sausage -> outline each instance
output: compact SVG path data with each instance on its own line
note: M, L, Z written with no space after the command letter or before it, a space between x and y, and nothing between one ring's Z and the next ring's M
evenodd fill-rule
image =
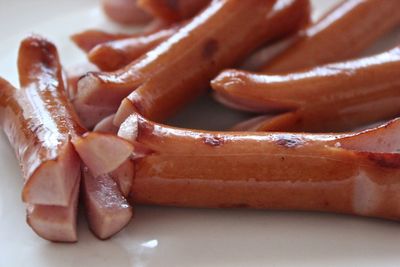
M279 72L290 72L305 68L349 59L357 56L370 45L382 36L400 24L400 1L396 0L349 0L343 2L317 22L311 25L303 31L299 32L294 42L285 50L270 61L265 64L261 69L264 73Z
M68 99L72 99L76 96L77 90L77 85L79 80L82 76L88 72L93 71L98 71L98 68L92 64L86 62L84 63L79 64L72 66L74 67L69 68L63 72L64 83L66 90ZM81 121L84 126L86 125Z
M129 38L133 36L132 35L124 34L113 34L98 30L85 30L85 31L78 33L74 34L70 37L73 42L82 50L87 53L95 47L100 44L112 41Z
M76 224L76 214L80 177L80 161L70 141L72 137L80 134L85 131L67 100L61 75L61 69L56 48L46 40L37 36L31 36L22 42L19 52L18 66L22 90L17 90L4 80L0 79L0 118L1 126L14 149L21 166L25 180L22 195L23 201L27 203L27 221L34 231L43 238L53 241L73 242L77 241Z
M109 18L118 23L125 24L130 24L137 25L144 24L150 21L153 18L149 14L137 6L137 0L103 0L102 3L104 12Z
M123 163L115 170L109 173L112 179L117 183L121 193L125 198L129 195L131 187L134 174L134 162L130 159L128 159ZM119 128L113 124L114 115L105 118L94 128L94 132L113 134L117 135Z
M115 71L127 65L158 45L170 37L178 31L179 26L173 26L150 34L102 43L94 47L88 54L88 60L104 71Z
M77 228L77 218L78 200L80 183L78 180L72 192L71 202L67 206L39 205L27 204L27 222L36 233L41 237L47 240L55 242L74 242L78 241Z
M194 16L198 13L209 4L210 4L211 0L149 0L139 0L138 5L144 10L151 14L155 17L167 21L172 21L172 22L185 20L190 18Z
M134 175L135 171L135 168L133 160L129 159L127 159L124 163L120 165L117 169L109 174L112 179L116 182L122 195L127 198L129 196L132 185Z
M132 34L116 33L110 33L99 30L92 29L81 32L74 34L70 37L73 42L82 50L88 54L91 50L98 45L105 43L123 39L134 38L143 38L147 36L157 34L157 32L162 31L171 26L170 24L156 20L155 20L140 31Z
M222 0L216 1L190 23L180 29L180 31L138 60L120 70L110 73L99 72L90 73L80 80L78 86L78 95L74 101L81 105L94 106L111 112L108 114L102 113L103 118L112 114L111 110L117 111L122 100L134 91L122 104L114 122L117 126L136 107L144 116L157 120L162 120L168 117L189 101L204 91L207 87L210 79L222 69L239 61L260 45L269 40L278 38L294 30L309 14L308 1L302 0L293 1L280 12L291 14L291 19L279 20L273 15L280 14L273 9L275 1L257 0L243 1L235 0L229 1ZM93 126L101 119L99 115L97 122L91 117ZM216 31L208 31L211 27ZM243 25L242 21L249 21ZM229 34L234 30L236 34ZM265 16L269 13L270 17Z
M79 158L75 152L70 141L71 137L82 134L84 130L68 101L65 93L61 76L61 70L56 49L52 44L37 36L33 36L24 40L20 46L18 65L20 78L21 90L16 90L4 80L0 81L1 95L1 120L3 130L13 146L18 159L21 165L25 182L22 195L24 202L33 204L66 206L70 203L73 188L79 178L80 168Z
M132 218L133 214L132 208L124 197L120 194L118 186L109 175L101 175L95 178L90 173L87 168L83 170L83 185L86 214L92 232L100 239L108 239L126 226Z
M117 128L113 123L113 122L115 115L111 115L105 118L96 125L93 130L95 132L105 133L112 134L117 134L118 130L118 126Z
M127 160L133 151L133 146L128 142L112 134L91 132L75 138L72 141L75 149L84 163L88 168L93 176L97 177L101 175L110 173L116 169Z
M395 133L400 133L400 119L396 120L380 128L354 134L306 134L239 132L208 132L174 128L150 122L138 115L133 114L122 125L118 135L146 147L153 151L134 161L136 170L130 197L135 203L187 207L226 208L239 207L244 208L298 210L332 212L384 218L398 220L400 211L399 199L400 181L400 156L397 151L400 142ZM366 138L365 134L369 135L369 144L373 149L364 147L361 140ZM381 147L380 142L385 142L389 146ZM347 143L350 138L354 144Z
M279 75L256 74L242 71L230 70L223 72L212 82L212 86L222 97L234 102L237 106L258 112L264 112L282 110L289 112L260 122L256 125L251 125L251 130L274 131L307 131L311 132L330 131L344 131L351 130L357 127L375 122L390 119L400 114L400 108L398 104L400 100L400 46L393 49L377 55L340 63L334 63L297 72Z
M232 27L236 24L235 35L225 36L222 31L218 36L216 32L211 32L214 36L203 37L208 41L204 43L192 41L199 44L199 50L195 58L188 55L178 64L156 74L150 79L144 82L123 101L116 115L114 122L117 126L130 114L136 111L148 118L157 121L163 121L174 113L186 103L208 88L209 80L217 74L221 69L239 62L253 50L269 40L280 38L296 30L308 21L309 9L309 2L302 0L289 1L277 2L272 7L267 7L266 1L215 1L216 6L220 4L220 9L215 14L209 18L210 24L203 23L199 25L197 33L204 29L209 35L212 21L220 18L226 25L232 18ZM201 14L208 15L208 10L212 11L214 6L212 5ZM192 61L197 62L196 68L192 67ZM181 30L177 35L184 34L186 30ZM180 77L171 81L170 81L171 77ZM165 83L169 86L158 86ZM245 25L241 21L249 21ZM246 37L244 42L241 34ZM230 47L235 47L235 49L226 49ZM259 26L253 28L254 24ZM198 63L203 61L204 65ZM212 53L212 56L205 56ZM229 14L224 13L229 10ZM170 41L175 40L171 37ZM192 24L196 23L195 19Z

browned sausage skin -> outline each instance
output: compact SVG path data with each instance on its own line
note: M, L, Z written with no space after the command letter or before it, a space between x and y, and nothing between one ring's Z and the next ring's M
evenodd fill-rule
M81 126L66 97L61 76L61 70L56 49L52 44L37 36L32 36L23 41L20 48L18 65L22 90L16 90L3 80L1 82L2 92L6 92L7 97L1 97L2 127L14 149L22 167L25 183L23 191L23 200L31 204L54 205L67 206L70 202L73 188L80 175L80 165L79 158L75 152L70 141L72 137L82 134L85 130Z
M383 127L356 134L330 135L271 133L209 132L179 129L153 123L138 115L131 115L121 126L119 135L135 143L146 147L150 150L144 157L135 160L136 171L130 198L137 203L178 206L183 207L237 207L334 212L393 219L398 220L400 212L399 199L400 181L399 156L396 151L400 145L397 135L400 129L400 121L396 120Z
M285 72L296 71L300 69L349 59L357 56L383 35L391 30L400 24L400 1L396 0L349 0L343 2L318 21L299 33L290 46L272 60L267 62L261 69L265 73L278 72Z
M82 50L87 53L95 47L100 44L112 41L129 38L134 37L136 37L136 35L133 36L128 34L113 34L98 30L85 30L85 31L74 34L70 37L73 42Z
M92 106L101 111L96 121L91 121L94 125L103 118L115 112L123 99L137 89L130 97L125 100L116 118L117 124L123 121L125 114L129 114L134 106L142 113L152 119L161 120L169 116L182 106L207 88L210 79L222 69L238 62L256 48L269 40L275 39L291 32L301 24L309 14L309 2L305 0L292 1L290 5L285 7L282 11L291 14L290 19L280 20L276 19L274 5L279 5L271 0L232 1L215 0L208 8L166 41L135 62L118 71L110 73L90 73L79 82L78 89L78 94L74 101L76 108ZM85 113L78 111L84 118ZM250 23L241 23L244 19ZM211 27L216 31L208 31ZM235 34L230 33L235 30Z
M266 112L284 110L291 112L261 121L250 123L245 122L251 130L276 131L309 131L313 132L328 131L345 131L378 121L390 119L400 114L400 108L398 104L400 100L400 48L397 47L389 51L373 56L345 62L326 65L288 74L276 75L259 74L233 70L229 70L222 73L212 82L212 86L222 98L232 102L241 109L251 110L257 112ZM243 129L243 123L237 127Z
M155 17L167 21L179 21L187 19L192 17L198 13L209 4L211 0L153 0L139 0L138 3L139 6Z
M80 176L80 160L70 141L73 137L79 135L85 131L67 100L61 76L61 70L56 49L53 44L38 36L31 36L22 42L19 53L18 67L22 89L17 90L5 81L0 79L0 105L1 125L14 149L21 166L25 180L22 197L27 204L27 220L35 232L44 238L53 241L73 242L77 240L76 229L76 213Z
M163 45L171 43L170 49L184 48L190 38L182 38L186 35L191 35L199 34L205 41L190 40L193 54L188 53L181 57L178 63L155 74L149 79L144 82L123 101L116 115L114 123L118 126L131 112L136 111L148 118L157 121L163 121L198 94L208 87L209 80L217 74L221 69L239 62L252 51L263 43L280 38L296 30L308 21L309 11L309 1L283 1L287 4L282 7L282 1L277 1L271 6L267 5L268 1L215 1L187 27L188 33L183 29ZM218 22L220 26L213 32L208 31ZM180 44L174 42L174 37L179 38ZM235 34L226 34L235 28ZM245 25L239 21L249 21ZM196 62L196 66L191 66L191 62ZM160 88L159 84L168 84ZM190 25L195 26L191 32ZM235 47L233 50L228 47Z
M104 71L115 71L127 65L158 45L170 37L178 31L180 27L179 24L171 27L154 32L155 33L141 35L102 43L95 46L89 51L88 56L89 61L96 65L100 69Z

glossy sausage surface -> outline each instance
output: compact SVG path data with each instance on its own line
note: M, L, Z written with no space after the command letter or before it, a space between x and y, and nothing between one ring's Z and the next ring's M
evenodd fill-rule
M74 34L71 36L71 40L82 50L87 53L95 47L100 44L112 41L129 38L134 37L136 37L135 33L134 36L126 34L113 34L98 30L85 30L85 31Z
M222 69L236 63L250 52L263 43L292 31L308 17L308 1L300 0L295 1L280 12L292 14L291 20L277 20L273 9L275 1L252 0L248 1L226 1L222 0L213 2L213 4L191 22L182 28L177 33L141 58L121 70L111 73L91 73L79 81L78 94L74 102L84 105L100 107L105 110L117 109L124 97L137 89L130 97L125 100L116 119L115 123L122 121L124 117L123 113L130 113L133 106L146 116L158 120L165 119L206 89L210 79ZM249 20L246 24L241 23L242 20ZM208 31L212 27L216 31ZM232 31L236 31L233 36Z
M1 104L1 115L2 127L14 149L21 165L25 182L23 192L23 200L31 204L54 205L67 206L70 202L73 188L79 178L80 161L72 146L70 139L86 131L81 126L77 117L67 99L61 76L61 67L59 63L56 48L46 40L36 36L32 36L23 41L20 48L18 65L22 90L17 90L13 88L3 80L0 82L2 91Z
M285 72L296 71L303 68L312 67L322 64L330 63L348 59L358 56L361 52L386 33L400 25L400 1L396 0L350 0L344 1L320 20L299 33L292 45L266 64L261 70L266 73L275 72Z
M261 112L285 110L290 112L255 123L248 128L254 130L277 131L344 131L379 121L390 119L400 114L400 46L389 51L373 56L345 62L320 66L303 71L279 75L258 74L241 71L225 71L212 82L212 86L221 96L236 104L239 108Z
M177 206L182 207L204 207L221 208L234 207L335 212L394 219L398 220L400 213L399 197L400 183L400 158L398 153L394 152L400 146L400 142L394 133L400 133L400 120L394 121L384 127L356 134L328 135L273 133L206 132L174 128L150 122L137 115L131 115L121 126L119 135L133 142L149 148L149 153L141 158L135 160L136 171L130 198L136 203ZM385 140L390 145L380 150L382 133L390 132ZM368 135L370 148L364 146L365 135ZM350 139L354 144L348 144Z
M116 40L99 44L89 51L88 56L89 60L103 71L115 71L127 65L158 45L170 37L178 31L180 27L178 25L152 33L119 40Z

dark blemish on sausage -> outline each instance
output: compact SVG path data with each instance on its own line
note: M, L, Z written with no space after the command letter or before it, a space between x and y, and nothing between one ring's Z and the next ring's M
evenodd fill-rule
M209 59L207 58L212 58L218 50L219 48L218 41L214 39L210 39L204 44L203 51L203 57Z
M278 140L277 139L276 144L283 146L287 148L294 148L299 146L303 144L303 141L299 139L295 138L287 139L289 138L283 138Z
M173 10L178 11L179 6L178 1L179 0L166 0L165 2L168 7Z
M392 169L396 168L400 168L400 155L396 154L381 154L371 153L367 153L367 158L371 161L372 161L381 167L386 168L392 168Z
M215 147L222 145L225 141L224 138L220 137L212 136L205 136L207 137L203 137L203 140L204 144L209 145Z
M324 204L325 207L329 207L330 205L331 204L327 201L325 201Z

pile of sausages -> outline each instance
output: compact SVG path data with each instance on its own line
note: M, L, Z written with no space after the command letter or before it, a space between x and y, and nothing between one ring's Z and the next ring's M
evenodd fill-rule
M26 206L28 223L39 236L52 241L73 242L78 240L76 229L79 195L84 205L90 229L99 239L107 239L125 227L133 216L132 204L146 204L185 207L230 208L236 207L333 212L398 220L400 215L400 119L395 118L400 115L400 47L364 58L356 58L383 35L400 26L400 0L345 0L315 23L310 21L310 4L308 0L120 0L103 2L106 13L120 23L147 24L140 33L131 34L112 34L92 29L72 36L72 40L87 53L89 61L97 66L98 70L81 73L77 76L65 74L60 63L56 46L41 36L30 36L21 42L18 59L19 90L0 77L0 123L18 158L25 181L21 196ZM258 114L254 119L243 122L226 132L214 132L176 128L160 124L211 87L216 101L229 107ZM285 46L270 59L260 56L263 50L281 41ZM382 121L388 121L377 127L361 131L352 130Z

